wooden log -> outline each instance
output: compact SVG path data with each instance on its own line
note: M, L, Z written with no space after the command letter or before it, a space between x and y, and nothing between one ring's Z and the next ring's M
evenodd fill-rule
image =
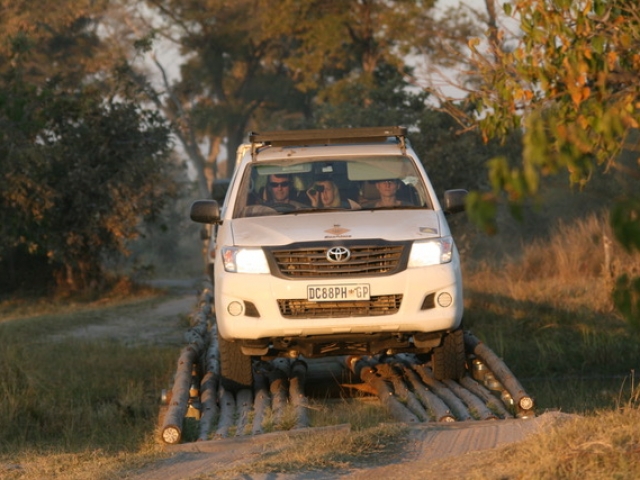
M201 307L191 315L190 320L190 328L191 328L197 331L197 333L204 337L208 331L209 327L208 323L209 317L202 307Z
M308 413L308 400L304 393L304 387L306 379L307 369L307 364L303 361L297 360L292 363L291 370L290 387L289 392L291 402L295 409L296 417L296 422L295 429L304 428L308 428L310 424Z
M201 401L201 416L199 424L199 432L198 441L202 441L207 440L219 413L217 401L218 395L219 373L219 356L215 324L208 332L206 337L208 345L203 362L205 366L205 372L201 384L200 403Z
M220 397L219 401L220 409L220 415L218 424L215 435L216 437L221 438L228 437L230 428L235 424L233 420L236 408L235 399L232 393L227 391L223 388L219 388Z
M406 423L418 423L419 419L402 404L391 389L385 380L379 376L373 366L374 362L372 359L364 357L347 357L346 364L349 369L364 382L370 384L376 393L381 402L397 420Z
M401 371L401 367L391 364L377 364L375 367L382 376L384 378L390 381L397 396L406 406L419 420L424 422L429 420L429 415L414 393L410 391L400 373Z
M471 392L462 387L458 382L450 379L445 379L441 381L459 398L466 404L471 414L480 420L494 420L498 418L483 402L480 398L476 396Z
M213 303L213 299L214 299L212 286L210 284L205 286L199 295L199 307L202 307L204 305L212 305Z
M209 370L204 376L201 385L201 391L200 395L201 405L201 416L199 424L199 432L198 441L203 441L208 439L213 424L219 412L216 401L217 383L217 379L214 373Z
M191 317L191 327L184 336L188 345L181 352L171 394L171 404L168 409L163 423L162 438L167 443L176 443L180 441L182 436L182 428L185 415L190 412L189 407L198 404L197 418L201 418L204 409L208 413L204 423L201 427L200 437L208 435L208 428L206 424L215 413L215 393L215 377L209 376L204 384L205 390L198 388L197 398L190 398L190 394L195 390L192 386L194 379L192 373L194 365L200 375L200 357L209 343L209 338L207 334L210 308L202 306ZM205 359L205 373L208 369L208 363ZM201 401L204 393L205 404ZM207 433L203 433L205 429Z
M211 313L211 306L205 293L207 289L201 293L200 314L197 318L197 320L202 328L196 332L205 340L205 343L208 346L202 362L204 366L204 373L200 387L200 396L201 414L200 419L198 441L203 441L208 439L214 423L220 411L216 400L218 397L218 385L220 377L220 365L218 349L218 338L216 334L216 329L214 324L207 332L209 325L209 317Z
M187 344L195 346L193 348L199 352L204 350L206 343L205 339L196 329L190 328L184 335L184 339Z
M210 372L214 375L216 382L216 388L219 381L220 370L219 357L219 353L217 339L217 335L215 329L211 329L209 333L209 343L204 360L205 368L206 372Z
M201 352L207 343L209 326L208 315L200 309L193 313L190 318L190 327L185 333L184 338L187 344L196 344Z
M362 368L364 368L372 365L375 363L370 357L352 356L348 356L345 360L345 365L357 378L361 380L360 375Z
M213 304L206 303L200 306L201 310L206 316L208 320L212 320L211 319L213 315Z
M263 424L267 409L271 408L271 398L268 389L268 382L266 373L262 368L258 367L254 373L254 388L255 392L254 411L254 416L252 429L252 433L254 435L263 433Z
M251 389L242 389L236 393L236 407L237 411L236 432L236 436L241 436L246 434L246 429L249 423L249 419L253 408L253 394Z
M468 351L474 354L481 359L495 376L504 386L512 398L517 408L526 411L533 409L534 405L533 398L527 394L522 386L504 362L487 346L471 333L465 331L464 338L466 347Z
M507 410L502 402L486 388L469 376L465 375L459 382L467 389L483 400L488 407L490 409L502 418L513 418L513 415Z
M171 395L171 401L164 419L161 435L164 442L170 444L179 443L182 437L183 421L188 408L189 394L189 389L192 377L191 374L193 365L198 356L198 349L193 345L188 345L182 349L178 361L177 368Z
M406 365L403 365L403 373L405 377L411 384L416 395L431 414L431 418L437 422L449 423L456 421L455 417L449 408L443 400L432 392L428 390L426 386L422 383L415 372L411 368Z
M214 300L213 287L210 283L207 283L199 295L198 308L208 317L212 317L213 313Z
M270 391L272 399L272 411L275 425L280 427L284 417L286 406L288 402L288 387L289 363L287 359L276 359L272 361L272 368L268 375L270 383Z
M366 367L361 370L360 375L361 379L374 387L381 402L391 413L397 420L406 423L418 423L419 419L402 404L391 389L385 380L379 376L374 367Z
M413 365L414 370L418 373L422 381L426 385L447 404L458 420L465 421L473 418L464 403L449 389L441 382L435 379L430 368L424 365Z

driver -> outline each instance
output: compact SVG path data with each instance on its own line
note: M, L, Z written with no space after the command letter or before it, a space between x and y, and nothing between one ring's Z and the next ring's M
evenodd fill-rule
M292 178L288 175L272 174L268 176L267 183L267 187L265 191L265 206L290 205L294 209L302 208L305 206L301 203L290 199L290 195L292 184Z

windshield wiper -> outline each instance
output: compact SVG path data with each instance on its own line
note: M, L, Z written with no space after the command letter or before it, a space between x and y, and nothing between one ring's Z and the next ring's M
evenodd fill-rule
M300 213L314 213L324 212L347 211L356 211L359 209L353 209L338 207L311 207L307 208L297 209L295 212ZM291 213L290 211L286 213Z

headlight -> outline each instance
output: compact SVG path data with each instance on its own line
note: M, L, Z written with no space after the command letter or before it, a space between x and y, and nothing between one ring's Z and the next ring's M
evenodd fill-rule
M420 267L447 263L451 262L454 243L451 236L447 236L436 239L425 241L417 241L413 243L408 263L408 267Z
M258 248L224 247L221 250L224 267L227 272L263 274L270 272L266 258L262 249Z

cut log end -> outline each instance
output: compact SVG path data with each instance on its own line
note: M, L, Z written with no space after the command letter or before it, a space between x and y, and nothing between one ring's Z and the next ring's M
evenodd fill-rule
M165 443L170 444L176 444L180 442L181 438L181 429L177 426L172 425L164 427L162 434L162 439Z
M532 398L527 396L523 396L519 401L519 407L523 410L532 410L534 405L534 402Z

